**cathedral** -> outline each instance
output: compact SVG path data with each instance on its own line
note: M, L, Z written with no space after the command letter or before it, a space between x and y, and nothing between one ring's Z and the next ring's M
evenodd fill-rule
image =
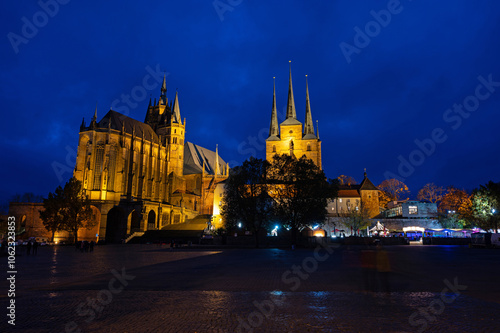
M149 103L144 122L139 121L111 110L98 122L97 117L97 109L88 127L83 119L80 129L76 164L73 176L82 182L84 191L91 200L98 224L94 231L100 241L117 242L136 232L143 232L147 230L159 230L167 225L183 223L200 215L212 215L215 186L227 178L229 171L228 166L218 153L186 141L186 119L181 118L179 99L177 91L174 100L169 102L167 97L166 78L164 78L159 99Z

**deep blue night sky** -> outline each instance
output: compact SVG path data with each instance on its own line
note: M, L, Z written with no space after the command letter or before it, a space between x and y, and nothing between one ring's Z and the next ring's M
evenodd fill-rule
M13 194L28 192L45 195L68 180L74 165L79 127L83 117L89 122L96 105L99 119L112 107L117 110L143 122L149 97L158 98L160 87L148 72L167 72L168 98L173 99L178 88L182 116L187 118L187 140L214 150L217 143L222 157L234 166L253 155L264 159L263 139L267 136L271 113L273 76L276 76L277 102L282 121L287 98L288 61L292 60L293 82L298 119L303 123L305 111L305 73L308 77L313 121L318 120L323 152L323 165L328 178L347 173L361 182L364 168L375 185L389 176L401 176L414 195L425 183L432 182L444 186L453 185L470 190L490 180L498 181L498 150L500 139L500 1L427 0L375 1L255 1L241 0L199 1L61 1L60 7L48 16L35 1L2 1L1 6L0 103L2 110L0 145L2 154L0 203L4 205ZM425 146L429 156L418 150L415 140L430 143L434 132L434 147ZM413 161L412 171L402 167L400 158ZM128 105L120 97L134 93ZM453 111L454 104L468 104L461 110Z

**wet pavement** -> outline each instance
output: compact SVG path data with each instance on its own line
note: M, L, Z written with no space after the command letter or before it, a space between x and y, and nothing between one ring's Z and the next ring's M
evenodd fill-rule
M193 249L173 250L155 245L111 245L96 247L93 253L81 253L70 247L40 247L36 256L16 256L16 327L7 324L6 309L0 327L0 332L374 332L498 332L496 317L500 311L500 289L498 285L500 250L478 249L449 246L394 246L379 250L362 247L334 247L291 250L269 249L245 249L209 250ZM5 310L9 299L4 291L0 299ZM9 288L5 281L0 285L6 292Z

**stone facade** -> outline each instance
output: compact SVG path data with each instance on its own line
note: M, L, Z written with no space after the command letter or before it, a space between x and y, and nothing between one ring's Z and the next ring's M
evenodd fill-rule
M16 223L16 233L18 234L17 239L27 240L33 236L38 242L52 240L52 233L46 229L40 217L39 211L43 211L43 203L26 203L12 202L9 206L9 216L14 216ZM90 241L96 239L95 235L98 231L98 225L91 229L80 229L78 233L78 239ZM61 231L54 234L54 242L72 242L74 237L65 231ZM97 218L99 218L99 211L94 205L92 208Z
M228 167L218 154L185 141L186 127L186 119L181 120L178 93L174 101L169 103L166 94L166 83L164 79L159 100L149 104L144 123L111 110L98 122L97 117L97 109L88 127L83 120L80 130L78 150L74 176L82 182L84 190L100 213L98 232L99 238L111 242L117 242L134 232L160 229L169 224L182 223L201 214L208 214L212 213L213 193L216 183L227 178ZM202 150L206 157L199 169L193 164Z
M266 160L271 161L275 154L286 154L300 158L304 155L315 163L320 169L322 168L321 151L321 143L318 131L315 134L310 105L308 86L306 80L306 104L305 121L304 125L297 120L296 112L293 93L291 67L290 69L287 110L286 119L278 125L275 86L273 93L273 102L270 127L269 136L266 140Z

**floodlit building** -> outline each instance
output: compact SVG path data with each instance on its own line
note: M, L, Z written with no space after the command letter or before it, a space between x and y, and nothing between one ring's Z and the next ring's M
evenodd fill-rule
M286 117L284 121L278 124L278 120L276 102L276 90L274 84L273 91L273 101L269 135L266 141L266 160L271 161L275 154L286 154L300 158L304 155L311 160L322 170L321 153L321 143L318 129L314 130L314 126L312 118L307 80L306 75L306 98L305 121L304 125L297 120L293 91L291 66L290 64L288 95Z
M118 241L135 232L162 229L165 225L182 223L201 214L213 214L213 193L217 183L227 178L228 166L218 153L186 141L186 119L181 118L179 99L177 91L174 101L168 101L166 83L164 78L159 99L149 103L144 122L138 121L111 109L99 122L96 111L88 127L83 120L80 128L78 150L74 176L81 181L85 192L99 212L99 221L95 231L99 238L114 242Z
M381 214L377 220L381 222L388 230L396 230L400 231L404 228L412 227L427 228L439 228L441 227L438 220L438 215L437 204L429 202L423 201L407 200L409 201L394 201L388 203L388 209Z

